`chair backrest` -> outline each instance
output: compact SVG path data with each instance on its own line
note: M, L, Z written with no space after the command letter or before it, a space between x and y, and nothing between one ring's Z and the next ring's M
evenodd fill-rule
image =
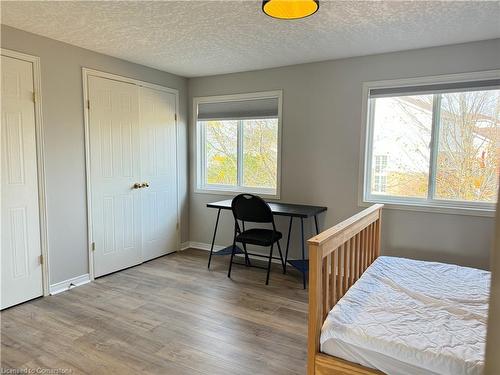
M270 206L261 198L255 195L249 194L241 194L233 198L231 207L235 219L246 222L263 223L273 223L273 215Z

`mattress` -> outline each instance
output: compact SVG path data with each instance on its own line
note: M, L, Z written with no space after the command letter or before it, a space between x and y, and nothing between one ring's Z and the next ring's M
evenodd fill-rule
M329 313L323 325L321 335L321 352L331 355L394 375L412 375L435 374L444 375L483 374L490 279L490 272L461 266L382 256L373 263L333 308Z

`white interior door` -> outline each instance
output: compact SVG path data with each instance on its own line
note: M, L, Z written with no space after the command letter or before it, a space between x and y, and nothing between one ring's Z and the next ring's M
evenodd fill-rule
M178 246L177 180L176 143L176 98L174 94L145 87L140 88L141 136L141 163L142 179L148 186L141 190L143 227L143 260L149 260L177 250Z
M89 117L90 157L92 208L92 230L94 245L94 275L98 277L142 262L141 246L142 238L142 217L140 189L134 189L134 184L141 182L139 153L140 144L139 90L136 85L98 77L90 76L88 82L90 108Z
M38 194L37 163L36 142L33 69L33 63L5 56L1 56L1 230L1 309L5 308L43 295L41 256L39 205Z

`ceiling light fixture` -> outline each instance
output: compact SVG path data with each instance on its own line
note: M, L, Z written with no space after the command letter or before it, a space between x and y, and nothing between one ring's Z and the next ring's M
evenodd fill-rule
M262 4L262 9L264 13L271 17L279 19L298 19L307 17L315 13L319 8L319 0L264 0Z

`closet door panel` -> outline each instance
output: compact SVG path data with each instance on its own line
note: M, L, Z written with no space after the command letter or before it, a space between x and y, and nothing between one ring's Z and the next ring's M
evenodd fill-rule
M177 209L177 171L176 146L175 95L167 92L141 87L140 92L141 134L141 161L142 179L148 186L142 190L143 202L142 206L143 226L143 259L148 260L178 250L177 225L178 216Z
M134 184L141 182L140 165L140 141L139 90L136 85L98 77L90 76L88 81L90 105L89 114L92 226L93 239L95 244L94 261L95 277L101 276L142 262L142 221L140 189L134 188Z

